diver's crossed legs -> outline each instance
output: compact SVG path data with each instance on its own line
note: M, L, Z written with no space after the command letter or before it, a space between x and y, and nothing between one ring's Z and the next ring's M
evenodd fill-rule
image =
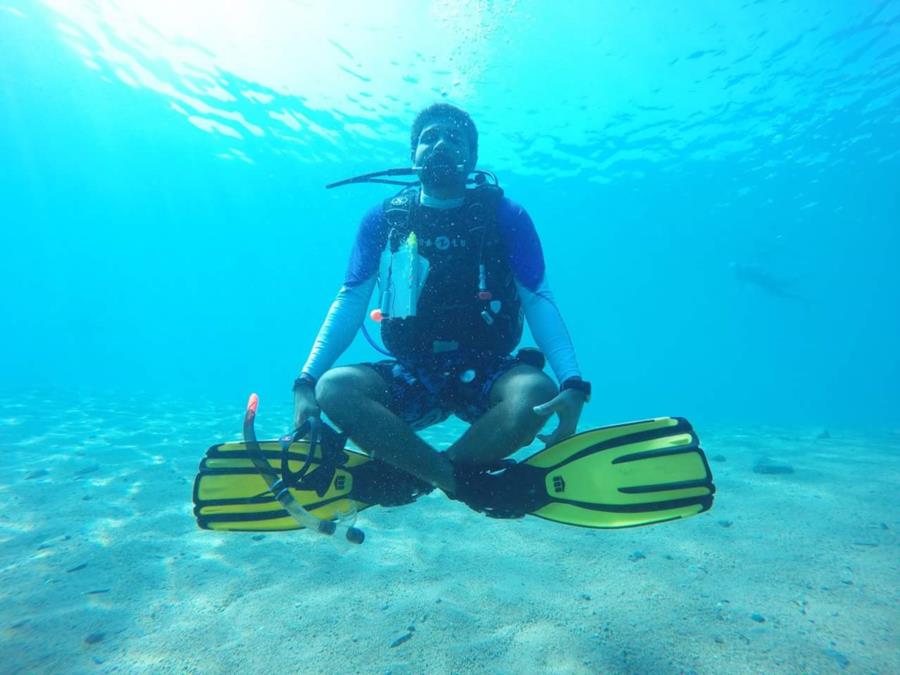
M486 464L508 456L520 448L530 444L547 419L534 413L533 407L551 399L557 392L556 386L546 374L531 365L520 364L511 368L497 379L489 392L490 408L444 453L440 453L419 437L407 423L391 410L391 400L387 383L376 371L366 365L354 365L335 368L326 372L316 386L316 396L320 407L353 441L370 454L450 492L456 489L453 464Z
M446 454L455 463L479 465L490 463L509 456L521 448L530 444L548 419L536 414L533 408L550 400L558 393L557 387L547 375L533 366L522 364L513 367L498 378L489 393L490 408L468 428L461 438L451 445Z

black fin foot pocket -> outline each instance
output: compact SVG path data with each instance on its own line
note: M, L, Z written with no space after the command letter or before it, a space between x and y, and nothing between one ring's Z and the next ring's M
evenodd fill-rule
M543 488L543 477L540 471L512 460L507 460L488 466L454 465L454 472L457 485L456 493L448 496L464 503L472 509L493 518L504 519L514 519L521 518L540 507L547 502L546 492Z
M372 460L352 470L353 480L352 496L354 500L368 504L386 506L399 506L414 502L417 498L434 490L434 486L404 471L384 462L377 460Z

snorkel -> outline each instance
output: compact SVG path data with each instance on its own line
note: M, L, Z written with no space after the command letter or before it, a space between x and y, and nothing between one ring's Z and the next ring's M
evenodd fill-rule
M298 476L302 478L314 458L316 446L320 444L319 430L312 426L309 427L310 437L306 464L300 472L293 473L288 470L287 449L295 438L290 436L282 440L283 457L281 476L273 469L261 451L254 427L259 400L257 394L253 393L249 398L243 422L243 434L249 457L279 503L300 525L320 534L331 536L341 533L347 542L355 544L362 544L366 536L363 531L353 526L356 515L355 510L336 521L321 519L309 512L294 499L289 490L292 483L296 485ZM320 448L320 453L324 454L324 448Z

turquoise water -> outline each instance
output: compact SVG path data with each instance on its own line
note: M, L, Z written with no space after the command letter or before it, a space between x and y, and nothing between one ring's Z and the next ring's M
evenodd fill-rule
M282 399L340 282L359 217L389 189L372 185L325 192L324 183L371 170L407 164L408 127L416 111L435 100L450 100L471 112L481 132L480 165L497 172L508 194L531 211L545 247L550 276L585 372L598 383L597 418L618 419L675 409L712 419L890 425L900 404L898 353L898 127L896 94L900 73L897 3L747 3L726 8L707 3L599 3L425 3L332 11L317 3L271 3L263 12L244 2L225 13L204 2L189 11L146 3L5 3L0 24L4 46L2 152L6 263L2 313L9 321L0 363L6 385L188 392L228 401L252 388ZM735 272L756 269L790 297L781 297ZM348 359L373 358L361 339Z
M480 130L479 167L496 172L507 194L531 213L543 243L549 279L595 394L581 421L584 427L672 413L692 419L711 454L721 451L719 503L710 518L604 543L581 531L558 543L562 569L548 555L541 573L574 602L608 609L607 630L575 622L586 635L615 633L613 656L598 657L593 642L579 643L572 661L543 661L529 634L560 640L572 618L564 599L542 614L537 593L518 614L511 595L529 574L514 552L533 550L533 540L480 523L509 548L501 563L518 571L483 598L497 624L467 623L463 600L438 621L442 631L465 629L470 650L449 654L423 636L426 612L410 599L383 638L389 644L417 616L417 636L397 648L419 650L409 672L477 672L475 652L502 655L484 672L514 672L536 662L551 672L701 672L826 671L896 672L897 613L876 593L838 598L846 623L821 610L826 632L800 641L787 618L734 631L679 627L680 610L659 605L681 583L678 570L645 565L639 593L589 583L577 557L608 550L628 567L635 548L689 560L682 608L706 596L710 622L731 620L712 587L732 578L740 555L757 584L779 563L798 588L851 588L897 586L895 522L876 509L897 502L862 486L868 470L886 480L896 475L900 401L900 189L900 2L487 2L149 2L0 0L0 244L3 249L0 354L4 574L23 591L2 605L4 652L20 671L226 672L260 663L258 653L241 662L226 645L207 662L190 661L191 622L173 623L174 605L193 595L197 625L211 631L220 610L214 588L261 571L242 539L194 530L187 493L205 446L237 435L247 393L261 393L263 431L274 436L290 423L290 387L343 277L358 220L391 189L370 184L325 191L326 182L409 163L409 125L418 110L438 100L469 110ZM440 552L477 517L433 495L414 512L412 534L396 510L370 526L391 544L372 563L380 584L402 585L408 559L413 581L431 589L447 568L476 569L491 551ZM768 535L759 519L786 517L765 510L782 499L800 509L816 503L809 548L838 521L847 551L870 552L868 568L854 558L797 558L789 536L796 522ZM634 658L652 636L629 632L629 606L656 609L668 647L643 662ZM134 571L61 593L78 564L117 569ZM771 543L770 558L726 548L749 541L721 521L755 525L749 540ZM762 455L794 464L796 476L761 476L750 469ZM372 657L334 671L405 672L399 662ZM779 587L759 596L804 609L816 599ZM333 554L319 544L298 574L307 581ZM360 336L342 361L378 358ZM694 656L671 654L680 630L690 637ZM858 469L860 482L843 492L844 462ZM393 612L371 597L359 617ZM270 560L305 539L273 542ZM432 430L434 443L446 443L459 428ZM209 560L220 566L221 582L205 581ZM45 630L72 638L40 647ZM164 628L134 607L152 606ZM417 550L416 532L438 532ZM502 660L506 643L525 660ZM833 563L835 580L812 578ZM79 507L54 520L70 497ZM118 584L139 595L114 598ZM760 499L749 507L728 494ZM725 643L739 651L709 655ZM321 640L319 655L339 649ZM742 616L766 611L741 605ZM135 536L117 553L115 540Z

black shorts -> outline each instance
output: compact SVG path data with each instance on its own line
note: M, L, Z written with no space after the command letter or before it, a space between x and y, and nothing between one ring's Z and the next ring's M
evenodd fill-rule
M401 363L395 360L387 360L366 364L377 372L385 381L391 398L391 410L414 429L421 429L445 420L452 414L469 423L473 422L484 414L490 407L490 391L497 379L520 362L516 357L505 355L474 356L455 353L444 355L436 355L425 363L417 364Z

